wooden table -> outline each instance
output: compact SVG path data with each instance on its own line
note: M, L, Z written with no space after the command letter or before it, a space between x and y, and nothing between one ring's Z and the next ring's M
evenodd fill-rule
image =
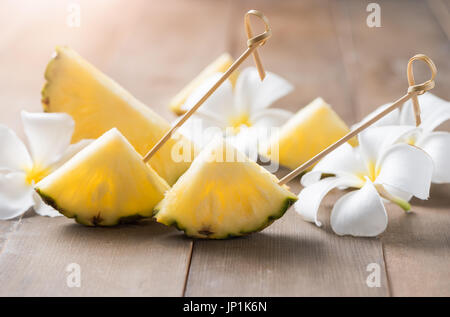
M242 16L248 9L257 8L266 13L273 28L273 36L260 53L266 68L290 80L297 88L294 93L277 102L276 106L296 111L317 96L323 96L349 124L355 123L378 106L402 96L407 89L406 62L417 52L428 54L439 68L434 94L450 100L449 1L377 1L381 6L381 28L369 28L366 24L366 1L176 1L114 0L72 1L81 5L81 24L79 28L66 26L69 1L2 0L0 4L0 123L8 125L23 136L19 114L22 109L40 111L40 90L43 84L43 72L54 46L62 44L70 45L140 99L168 119L174 119L166 106L170 98L207 64L225 50L236 56L246 47ZM388 205L389 223L387 230L377 238L339 237L332 233L328 222L330 209L338 194L334 192L328 196L320 211L323 228L305 222L292 210L263 232L246 237L224 241L192 241L175 230L152 222L106 229L83 227L66 218L48 218L28 215L12 221L0 221L0 295L59 296L109 295L142 296L277 296L330 295L383 296L450 295L450 185L433 186L429 201L412 200L413 213L408 215L394 205ZM78 263L81 268L81 288L69 288L66 283L69 263ZM371 288L366 285L369 263L378 263L381 269L381 286ZM428 77L424 67L418 72L418 80ZM297 193L300 188L298 179L289 184Z

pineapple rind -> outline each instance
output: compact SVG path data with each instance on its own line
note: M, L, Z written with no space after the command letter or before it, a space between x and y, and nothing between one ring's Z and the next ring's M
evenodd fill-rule
M48 195L43 192L37 187L35 190L46 204L52 207L60 213L68 218L72 218L78 223L87 226L115 226L121 224L127 224L136 222L142 219L148 218L152 216L152 211L146 211L137 213L133 215L129 215L122 217L118 217L116 223L104 224L95 220L96 218L94 215L90 220L84 217L80 217L77 213L71 213L66 211L57 204L55 200Z
M132 222L142 218L151 218L155 205L164 198L164 193L171 187L154 171L142 162L141 156L136 152L128 141L115 129L111 129L100 138L89 145L60 167L37 184L35 190L42 198L44 202L69 218L74 218L76 222L89 226L113 226L118 224Z
M242 230L237 234L228 233L221 236L201 236L189 233L186 228L180 225L176 220L172 219L168 221L157 221L165 225L174 227L178 230L184 232L185 235L192 238L197 238L213 240L220 240L234 238L243 236L262 231L269 226L275 221L283 216L286 212L298 199L297 197L288 197L281 206L280 210L270 215L262 226L257 226L244 231ZM153 213L155 218L159 211L156 207Z
M157 222L170 226L174 226L190 237L210 239L224 239L236 236L240 236L259 231L265 228L282 216L286 211L298 198L288 190L287 186L279 186L277 178L262 167L246 158L241 160L243 154L236 151L239 161L232 163L227 163L223 161L213 162L207 161L209 154L220 151L220 146L208 145L196 158L190 168L166 194L164 199L155 207L154 216ZM225 145L224 151L232 146Z

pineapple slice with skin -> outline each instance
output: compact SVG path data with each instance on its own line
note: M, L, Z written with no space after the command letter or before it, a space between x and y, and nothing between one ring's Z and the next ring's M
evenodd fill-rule
M172 127L168 122L135 98L118 84L97 69L68 47L57 47L55 55L48 65L45 73L46 83L42 91L42 103L45 112L65 112L71 115L76 122L72 142L74 143L82 139L95 139L113 127L117 127L141 155L145 155L163 136ZM177 133L175 138L170 139L152 158L149 163L154 170L171 185L187 170L194 156L194 147L189 140ZM179 156L174 157L172 150Z
M156 206L155 217L157 221L166 225L173 225L190 237L213 239L222 239L244 235L262 230L284 214L289 207L297 200L296 196L288 190L287 186L280 186L276 177L227 143L222 138L209 143L196 158L188 170L166 194L165 198ZM229 158L234 158L230 162Z
M349 132L349 128L345 123L323 99L319 97L300 110L282 126L279 134L273 136L267 143L260 145L260 154L290 169L294 169L313 157L332 144L337 141ZM350 139L349 143L356 146L355 139ZM272 153L272 149L278 149L278 153Z
M36 184L36 190L45 202L53 207L68 218L74 218L78 223L90 226L111 226L152 216L155 205L163 198L165 193L170 187L158 174L142 161L142 158L125 138L117 129L113 128L78 153L55 171Z
M234 60L229 53L224 53L215 60L210 64L198 75L176 95L172 98L169 104L169 108L177 115L182 115L189 109L183 109L182 107L188 98L197 87L203 83L205 79L217 72L224 73L233 64ZM229 79L234 88L238 75L238 71L234 71L230 76Z

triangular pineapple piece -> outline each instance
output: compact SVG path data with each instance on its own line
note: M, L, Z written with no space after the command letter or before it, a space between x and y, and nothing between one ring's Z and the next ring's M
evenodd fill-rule
M232 57L227 52L221 55L209 65L187 85L176 95L171 100L169 104L170 109L177 115L183 115L187 110L182 108L183 105L194 90L204 82L204 80L213 74L219 72L224 73L232 65L234 61ZM238 75L238 71L234 71L230 76L229 79L234 88Z
M46 203L52 206L67 217L74 218L79 223L90 226L110 226L129 221L152 216L154 207L163 197L169 186L158 174L142 161L142 158L118 130L113 128L78 153L54 172L47 176L36 185L36 190Z
M221 239L243 235L262 230L284 214L291 204L298 198L288 190L286 186L278 186L278 179L273 175L220 138L212 142L206 146L193 162L191 166L167 193L164 199L157 205L155 217L158 222L168 225L174 225L188 236L200 238Z
M271 138L268 143L263 144L260 148L260 154L293 170L341 138L350 131L346 124L322 98L317 98L300 110L281 127L280 133ZM272 153L273 149L278 149L278 153ZM353 138L349 143L354 144Z
M57 47L55 56L48 64L45 75L47 81L42 91L42 101L45 112L65 112L71 115L76 123L72 142L76 142L82 139L95 139L113 127L117 127L141 155L145 155L162 137L171 127L169 123L135 98L118 84L101 72L71 49L66 47ZM172 158L172 147L177 146L189 153L185 155L193 155L193 147L187 139L177 134L177 141L171 139L162 147L150 161L151 165L159 175L165 179L169 184L173 184L178 178L190 166L190 160L180 160Z

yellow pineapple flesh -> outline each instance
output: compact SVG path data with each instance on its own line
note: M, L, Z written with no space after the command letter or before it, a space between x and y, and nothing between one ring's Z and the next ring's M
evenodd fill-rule
M229 53L224 53L215 60L210 64L198 75L177 94L172 98L169 104L169 108L177 115L182 115L188 110L182 108L183 105L194 90L202 84L204 80L213 74L218 72L223 73L232 65L234 61ZM238 71L234 71L230 76L229 79L234 88L238 75Z
M223 140L217 140L208 144L196 158L188 170L167 193L165 197L155 208L156 212L155 217L158 222L168 225L173 225L182 230L190 237L214 239L221 239L243 235L262 230L284 214L291 204L297 200L297 196L290 192L287 187L278 185L278 179L273 175L230 145Z
M67 47L57 47L55 55L49 63L45 73L46 83L42 91L42 101L44 110L48 112L65 112L71 115L76 124L72 140L73 144L82 139L93 139L97 138L110 129L116 127L128 140L141 155L145 155L172 126L168 122L134 97L117 83L94 67L73 50ZM184 172L189 166L191 160L180 160L174 157L172 151L185 157L193 156L194 149L190 141L176 133L176 139L170 139L156 154L149 162L153 169L170 184L174 183ZM178 153L183 151L189 153Z
M111 226L121 223L152 216L154 207L163 197L169 186L158 174L142 161L142 158L118 130L114 128L109 131L82 150L55 171L36 184L36 190L46 203L52 206L65 216L71 218L82 224L90 226Z
M288 168L294 169L302 164L341 138L350 131L347 125L325 101L321 98L317 98L300 110L282 126L279 134L274 136L266 143L260 146L260 154L271 159ZM274 149L278 149L278 153L272 153ZM348 143L355 144L353 139Z

